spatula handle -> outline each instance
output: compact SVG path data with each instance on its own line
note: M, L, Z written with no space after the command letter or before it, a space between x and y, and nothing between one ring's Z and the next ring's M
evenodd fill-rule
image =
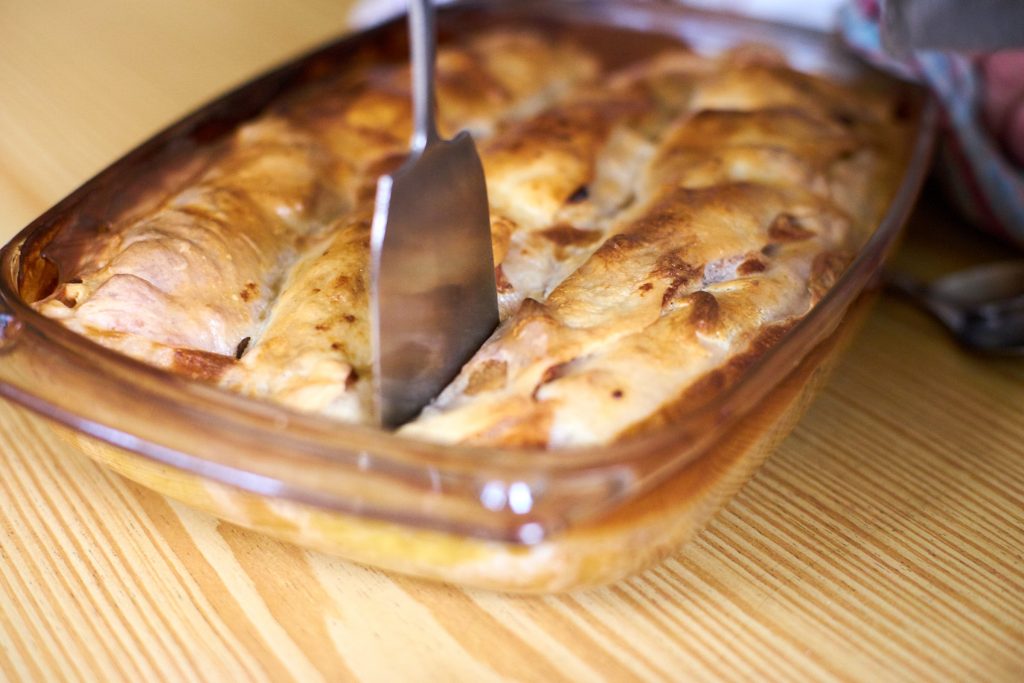
M412 63L413 118L414 125L412 146L413 152L420 152L439 139L435 118L435 81L436 39L435 12L431 0L411 0L408 15Z

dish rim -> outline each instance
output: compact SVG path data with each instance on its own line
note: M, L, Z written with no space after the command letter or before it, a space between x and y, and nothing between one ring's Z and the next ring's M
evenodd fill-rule
M43 234L57 230L95 188L146 157L159 154L234 106L247 92L264 92L266 106L291 86L304 65L364 42L404 20L401 16L330 42L240 85L166 128L100 172L24 228L0 252L0 394L74 430L148 459L251 492L351 513L528 544L637 495L702 454L724 431L758 402L840 323L844 311L870 282L893 245L915 199L928 168L936 120L936 104L924 96L907 166L886 212L849 267L820 302L728 388L676 422L617 444L550 451L435 444L291 410L187 379L107 349L33 310L20 294L24 249ZM824 33L661 2L529 0L504 8L499 0L469 0L439 7L439 21L458 21L457 13L488 14L497 21L534 16L670 34L692 43L704 26L727 27L724 33L755 33L754 41L767 37L798 52L795 68L805 67L815 51L854 73L878 73L868 66L850 66ZM371 476L428 494L473 495L486 513L501 517L483 525L455 520L450 512L435 518L423 504L413 511L383 510L351 495L351 484L316 477L340 468L351 468L344 476ZM76 408L57 386L30 387L12 380L10 361L25 352L31 338L34 355L46 350L69 367L83 369L81 382L93 386L90 405ZM138 428L138 419L125 415L119 420L99 417L138 400L174 413L172 423L197 430L189 438L171 439L162 427ZM534 504L524 512L489 509L482 497L485 487L499 481L507 494L515 485L525 485ZM587 495L571 508L538 504L543 499L552 500L552 485ZM200 436L208 439L204 452L194 452ZM274 457L287 461L288 472L269 461ZM119 382L116 400L103 393ZM233 127L259 113L261 107L234 122ZM703 34L729 42L713 31ZM572 498L565 491L556 499Z

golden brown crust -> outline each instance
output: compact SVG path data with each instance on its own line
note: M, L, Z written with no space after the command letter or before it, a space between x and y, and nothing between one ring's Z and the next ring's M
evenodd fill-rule
M231 356L242 338L253 335L274 294L277 281L309 229L310 219L315 218L322 195L320 153L309 137L282 119L270 118L245 126L237 135L236 144L215 162L197 183L167 200L157 211L111 233L106 240L97 240L83 260L85 266L38 308L77 331L102 340L102 332L118 332L139 336L170 347L188 348Z
M688 52L672 51L608 76L599 87L582 88L537 116L503 130L482 152L492 207L518 222L501 270L500 307L504 318L528 298L543 298L610 235L614 224L646 191L642 171L666 127L686 110L686 103L698 61Z
M520 309L466 367L464 374L474 373L478 364L499 359L509 364L506 386L462 400L459 378L418 421L403 428L409 435L475 443L483 433L492 441L496 428L510 442L560 446L607 441L673 400L679 389L720 365L748 346L764 328L803 314L809 305L809 291L799 272L807 257L804 251L786 250L772 259L759 255L775 217L803 193L760 185L732 184L694 190L679 188L670 191L601 246L542 303L532 303ZM752 258L767 262L745 274L738 270Z
M757 362L791 330L797 321L792 320L772 325L764 329L753 339L745 350L732 358L726 363L698 378L681 392L667 401L655 412L643 419L632 424L621 432L617 438L621 440L656 429L680 420L701 406L706 404L718 396L723 390L737 381L747 369Z
M355 387L361 377L368 377L371 360L368 312L368 266L370 215L364 214L347 220L330 231L332 236L323 243L318 243L290 272L265 327L256 342L222 378L221 385L251 396L268 398L293 407L350 421L361 420L369 397L363 387Z
M877 121L884 108L869 99L859 109L854 92L786 69L773 55L755 52L727 54L716 67L693 71L687 107L656 141L633 205L603 227L609 236L538 303L528 299L466 366L463 374L403 433L420 438L462 443L527 444L554 447L603 443L656 427L706 401L734 382L829 290L848 262L850 250L870 228L873 214L864 205L879 206L885 169L893 163L879 142L889 132ZM500 363L506 368L503 379L466 395L465 384L485 364ZM853 188L835 178L852 174L861 179Z
M170 370L193 379L211 382L219 381L224 374L235 362L235 358L228 356L190 349L174 348Z
M487 177L502 325L443 393L402 433L423 439L504 447L545 448L605 443L669 422L733 383L832 288L884 204L896 147L891 104L883 98L790 70L776 51L748 46L711 59L675 49L612 72L600 73L597 60L566 40L550 42L522 31L494 31L443 49L438 60L439 121L446 134L468 126L478 139ZM89 254L80 273L39 306L45 313L115 349L236 391L348 421L369 421L372 376L367 293L369 228L376 178L401 164L410 132L408 71L399 67L370 67L326 90L288 103L240 132L195 183L149 215L113 229Z
M407 74L403 69L375 74L368 86L345 106L321 108L316 133L344 171L338 177L349 190L345 198L353 212L327 228L325 238L314 242L291 270L266 323L247 354L221 380L223 386L250 395L272 399L294 408L355 422L371 420L371 368L367 289L370 220L373 206L373 187L378 176L399 165L411 130ZM572 54L572 47L546 48L533 37L513 33L485 35L465 46L441 51L438 65L441 126L453 131L468 125L477 127L477 137L486 139L493 127L520 111L529 111L546 91L562 89L566 80L587 77L591 69L586 58L542 74L537 57ZM492 212L493 249L496 260L503 259L518 223L496 210Z
M410 96L406 69L372 67L356 78L342 79L340 90L302 99L240 129L200 178L152 212L125 225L115 225L81 257L81 269L38 306L41 311L97 341L156 364L176 369L176 350L192 350L232 357L243 339L260 348L264 336L275 339L274 320L287 327L287 315L270 315L287 268L304 252L319 250L334 228L326 227L339 212L367 212L378 176L395 168L404 158L410 131ZM486 132L504 117L535 110L571 84L592 77L596 62L568 43L550 47L537 37L517 32L497 32L440 51L438 67L441 127L452 131L473 124ZM495 213L495 253L504 255L515 224ZM369 350L355 343L350 351L366 355ZM282 354L265 354L285 362ZM365 308L365 296L355 306Z

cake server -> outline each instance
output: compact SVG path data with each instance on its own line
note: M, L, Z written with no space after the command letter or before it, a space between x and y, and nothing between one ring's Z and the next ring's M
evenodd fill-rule
M371 230L370 316L376 414L381 425L392 428L414 417L455 375L498 324L498 312L486 187L482 165L471 136L465 130L450 140L441 139L436 128L434 78L436 33L433 7L429 0L411 0L408 20L412 61L413 131L410 154L399 170L378 180L376 207Z

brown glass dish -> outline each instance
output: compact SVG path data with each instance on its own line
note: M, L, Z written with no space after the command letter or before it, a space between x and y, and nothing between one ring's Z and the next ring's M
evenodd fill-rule
M36 312L30 305L52 291L80 249L105 222L142 209L177 185L236 128L295 91L364 61L400 61L405 55L400 21L343 39L233 91L154 137L85 184L22 231L3 249L0 276L0 393L70 428L60 430L93 458L154 489L242 525L369 564L430 578L505 590L552 591L610 581L641 568L691 536L748 477L796 421L860 317L849 310L876 277L914 201L927 168L935 114L919 90L870 71L821 34L679 8L663 2L460 2L440 12L441 37L510 23L544 29L571 26L578 40L623 63L681 38L698 51L712 52L750 41L778 46L795 67L841 79L855 79L892 92L911 136L903 156L902 175L878 224L832 290L777 343L745 370L741 378L694 411L673 414L667 425L611 446L553 452L436 445L292 411L235 395L146 365L99 346Z

